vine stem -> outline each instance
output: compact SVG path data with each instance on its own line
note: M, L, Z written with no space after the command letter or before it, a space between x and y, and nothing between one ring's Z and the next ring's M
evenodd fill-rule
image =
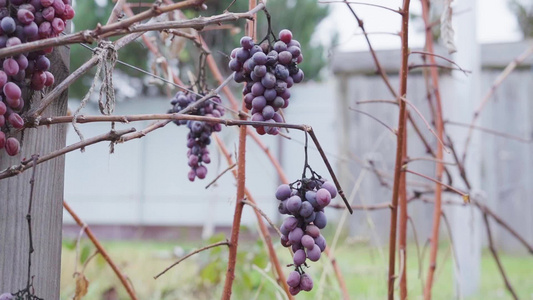
M269 253L269 257L275 269L278 276L278 282L282 287L290 300L294 299L292 295L290 294L288 285L287 285L285 276L277 255L273 246L271 236L259 212L254 209L254 212L258 221L259 228L265 242L267 249ZM226 159L229 166L234 164L230 153L224 144L218 136L219 135L214 134L213 137L219 147L220 151ZM248 202L256 204L254 199L249 190L245 188L245 194ZM238 174L234 167L232 173L236 180Z
M119 279L126 290L131 299L138 299L136 295L128 281L125 275L121 272L117 266L111 258L105 249L94 235L93 233L87 224L83 222L80 218L64 200L63 202L63 206L73 218L78 225L83 228L88 237L97 249L104 259L109 265Z
M439 235L440 221L442 213L442 184L436 182L435 189L435 200L433 216L432 233L430 240L431 245L430 252L428 271L424 289L424 300L430 300L437 260ZM442 112L442 105L439 86L439 76L437 68L430 68L430 73L433 93L435 98L435 122L437 133L437 140L443 141L443 134L444 126ZM433 37L430 25L429 15L430 7L429 1L425 0L421 0L422 6L422 16L426 27L425 50L429 53L428 58L430 65L436 65L433 43ZM442 162L444 149L442 142L437 143L436 162L436 169L435 173L436 181L442 181L444 166Z
M407 227L407 205L405 189L405 174L402 170L403 161L405 157L407 134L406 127L407 113L406 102L400 100L400 97L405 97L407 90L408 64L408 58L409 54L408 41L409 9L410 0L404 0L401 12L402 17L401 36L402 45L401 46L401 52L402 56L400 74L400 88L398 96L399 113L398 134L394 174L394 178L392 196L390 232L389 241L389 260L388 283L388 300L394 300L395 263L396 247L398 209L398 201L401 195L400 204L402 213L400 217L400 236L403 240ZM401 295L406 297L407 293L406 286L406 276L401 276L403 282L400 287ZM405 240L400 246L401 251L405 251Z
M229 254L224 289L222 293L222 300L230 300L232 292L232 287L235 277L235 269L237 254L239 236L241 220L244 204L243 202L245 194L245 179L246 175L245 171L246 165L246 145L247 127L242 125L239 129L239 141L237 163L237 191L234 216L229 247ZM246 26L246 34L253 38L256 36L256 16L251 20L247 21ZM257 5L257 0L249 0L249 10L254 9ZM242 111L247 112L244 101L242 101ZM246 120L246 116L240 116L241 120Z

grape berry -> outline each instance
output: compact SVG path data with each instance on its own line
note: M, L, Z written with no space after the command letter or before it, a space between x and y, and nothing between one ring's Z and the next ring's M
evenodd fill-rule
M273 123L283 123L283 118L279 112L279 108L286 108L289 104L290 93L289 88L295 83L301 82L304 77L303 71L296 66L303 60L299 42L292 38L292 34L289 30L285 29L279 32L279 40L272 46L270 41L264 42L260 45L255 45L251 37L245 36L240 41L241 47L234 49L231 53L231 59L228 66L234 72L234 80L239 83L246 82L243 92L245 105L247 109L251 110L252 121L261 121ZM279 131L278 127L262 126L254 126L259 134L266 134L276 135Z
M0 149L4 147L9 156L17 155L21 147L19 141L13 137L5 137L11 128L20 129L24 127L24 122L20 116L20 114L24 108L24 101L21 97L23 88L28 86L33 90L37 91L54 84L54 76L49 72L50 62L45 55L52 52L53 48L46 49L17 55L0 60ZM66 21L72 19L75 14L73 9L68 0L23 0L9 1L1 0L0 5L0 48L15 46L23 43L51 37L57 37L65 28Z
M278 208L280 213L290 215L283 223L280 228L282 234L281 243L284 247L291 247L294 254L293 258L295 270L289 274L287 281L292 295L296 295L301 291L310 291L313 286L313 282L310 276L303 271L307 259L314 262L318 261L326 246L325 238L320 233L320 229L324 229L327 224L327 220L323 210L337 194L337 190L334 184L323 179L318 179L314 178L305 178L290 185L284 183L278 187L275 195L277 199L281 201Z
M189 149L187 153L188 159L188 163L191 168L188 174L189 181L194 181L196 177L203 179L206 177L207 171L205 164L209 164L211 160L209 154L207 147L211 142L211 133L221 131L221 124L215 123L208 123L200 121L174 120L175 125L186 125L190 130L187 136L187 146ZM225 110L221 105L221 99L215 96L204 102L190 114L195 115L219 118L224 115ZM189 106L200 98L192 93L186 93L179 91L170 102L173 106L168 113L177 113Z

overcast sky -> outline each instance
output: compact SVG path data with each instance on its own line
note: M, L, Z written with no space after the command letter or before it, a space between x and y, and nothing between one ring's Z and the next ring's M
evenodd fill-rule
M508 0L477 0L477 27L478 43L489 43L520 40L522 36L514 16L508 7ZM344 50L366 50L367 46L362 36L356 34L361 33L353 16L344 4L326 4L331 6L332 11L330 16L320 25L316 38L325 41L331 36L331 28L337 28L340 34L339 49ZM365 29L369 32L398 32L400 27L400 16L393 12L374 7L353 4L352 7L365 24ZM375 48L399 48L399 38L389 35L372 35L371 40ZM421 46L423 42L423 33L419 23L412 22L410 34L410 46ZM394 8L399 8L403 2L399 0L367 0L362 2L372 3ZM421 11L420 1L413 0L411 4L411 12L419 15ZM533 0L522 0L526 3L531 3ZM458 2L462 0L454 0Z

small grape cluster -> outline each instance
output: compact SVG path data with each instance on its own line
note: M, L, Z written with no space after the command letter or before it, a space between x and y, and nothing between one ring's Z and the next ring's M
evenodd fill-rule
M251 110L252 121L262 121L272 123L282 123L283 119L278 110L289 105L290 94L289 89L295 83L301 82L304 77L304 72L296 66L303 61L300 44L297 40L293 39L291 31L285 29L280 31L279 38L272 47L269 40L259 45L255 45L251 37L245 36L240 40L241 47L234 49L231 53L231 59L228 66L234 72L234 81L239 82L246 82L243 92L245 105L247 109ZM279 131L278 127L262 126L254 126L260 135L267 133L275 136Z
M20 142L14 137L6 138L5 132L9 131L9 126L18 129L23 128L24 122L19 113L24 109L24 101L21 97L21 88L28 86L33 90L41 90L47 86L51 86L54 82L54 76L48 70L50 66L50 61L45 55L52 52L54 48L50 47L43 50L20 54L16 56L0 59L0 130L0 149L4 147L9 156L16 155L20 149ZM0 0L0 48L15 46L24 43L57 36L64 31L66 21L72 19L75 14L74 10L67 0Z
M207 147L211 142L211 133L221 131L221 124L215 123L207 123L202 121L174 120L175 125L186 125L190 130L187 136L187 146L189 149L187 153L188 160L188 164L191 168L188 174L189 181L194 181L197 176L200 179L204 179L207 173L207 167L203 164L209 164L211 161ZM216 96L204 102L190 114L195 115L219 118L224 115L225 109L221 105L221 99ZM199 96L187 92L179 91L171 101L173 108L169 110L169 113L177 113L186 108L198 100Z
M327 221L324 209L337 194L337 190L334 184L321 178L320 179L314 178L305 178L290 185L284 184L279 186L276 192L276 198L281 201L278 209L281 214L287 214L291 216L284 220L280 228L282 234L281 243L284 247L292 247L295 270L289 274L287 281L292 295L296 295L301 291L310 291L313 286L313 282L310 276L304 272L302 266L306 264L306 258L314 262L318 261L322 253L326 247L326 241L319 230L325 228ZM292 187L296 184L297 188Z

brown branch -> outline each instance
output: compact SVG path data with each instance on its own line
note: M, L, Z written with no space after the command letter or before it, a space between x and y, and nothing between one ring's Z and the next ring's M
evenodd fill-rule
M325 252L331 263L334 271L336 275L343 296L343 300L349 300L350 298L344 278L342 275L340 268L337 263L336 258L331 254L330 250L331 249L327 246L326 245Z
M219 174L207 185L206 185L205 189L207 189L212 185L227 172L233 169L236 165L237 164L232 164L234 165L229 166L223 171Z
M400 101L399 97L405 97L407 92L408 62L408 53L409 55L408 40L409 10L410 0L404 0L401 12L402 17L401 34L401 51L402 55L400 73L400 87L397 98L399 102L399 110L398 135L395 162L394 176L391 205L391 215L389 245L388 293L388 300L394 300L394 294L395 266L396 246L398 203L400 197L400 206L401 210L400 219L400 251L406 251L407 207L405 173L401 172L403 163L406 156L407 144L407 133L406 126L407 114L406 101ZM406 283L405 267L401 276L400 291L402 299L407 296Z
M465 144L463 152L462 161L464 163L466 159L467 154L467 150L472 137L474 126L482 111L485 106L492 97L497 89L515 69L519 65L526 59L533 54L533 44L511 62L505 68L498 76L492 84L489 90L482 100L478 107L475 111L472 118L471 124Z
M260 214L269 224L278 234L281 238L282 234L279 229L265 213L254 203L245 199L243 199L242 202L243 203L250 206Z
M449 162L442 160L438 160L434 158L428 157L417 157L413 158L408 158L405 164L416 161L428 161L450 165L457 165L457 164L453 162Z
M465 127L469 127L472 129L480 130L480 131L488 133L493 135L498 136L505 138L514 140L525 143L529 143L533 142L533 139L527 139L517 136L498 131L491 129L479 126L464 123L460 122L450 121L448 120L444 122L447 124Z
M380 5L369 3L364 2L348 1L318 1L318 3L329 4L333 4L337 3L342 4L346 3L351 4L369 6L387 10L393 12L400 14L401 14L401 11L388 7Z
M466 203L470 202L470 198L469 194L468 194L438 180L425 175L411 170L405 169L404 168L404 172L410 173L424 178L429 180L432 181L437 184L436 187L436 190L438 186L443 186L452 191L462 196L465 203Z
M489 248L497 265L501 275L503 279L507 289L515 300L519 299L506 274L493 241L492 234L489 221L486 213L484 213L483 216L487 233Z
M422 51L411 51L410 54L420 54L424 56L426 55L431 56L433 56L444 60L454 65L461 71L464 73L470 72L471 74L471 71L464 70L464 69L460 67L457 63L452 60L440 55L434 53Z
M254 211L259 225L260 233L263 237L265 241L269 255L269 257L275 269L278 276L278 282L283 288L290 300L294 297L290 294L288 285L287 285L285 276L277 255L274 248L272 244L272 240L269 232L266 226L263 221L262 217L255 209ZM215 133L213 137L227 161L228 165L234 164L230 154L226 147L220 139ZM248 189L245 189L245 194L248 201L252 203L256 203ZM232 172L236 180L237 178L237 171L233 168Z
M235 270L238 246L240 228L241 226L241 219L244 203L241 201L245 198L246 170L246 145L247 127L242 125L239 129L239 138L237 164L237 174L236 178L237 182L237 188L235 209L231 233L231 241L229 247L229 255L225 281L221 299L224 300L231 300L232 288L235 277ZM254 39L256 33L255 28L255 19L246 23L246 34ZM249 0L249 11L255 8L257 4L256 0ZM242 103L242 111L247 112L244 101ZM246 117L241 116L241 120L246 120Z
M80 227L82 227L88 237L92 242L104 259L109 265L119 279L126 290L131 299L137 300L137 297L131 286L128 282L125 275L121 272L117 266L110 257L108 253L100 243L99 241L94 235L92 231L87 224L82 221L79 217L65 201L63 201L63 206L69 213Z
M392 134L397 135L397 132L385 123L384 122L380 120L376 117L366 112L353 108L349 107L350 110L360 113L367 116L371 118L382 125L383 126L387 128Z
M136 26L132 24L160 15L163 13L175 10L202 5L205 0L186 0L172 5L163 6L155 4L148 10L131 17L124 20L103 26L99 24L92 30L86 30L71 34L64 35L21 44L14 46L0 49L0 58L2 58L26 52L41 50L46 48L78 43L91 43L101 39L122 34L137 32L144 32L148 30L152 30L151 24L144 24ZM198 26L205 22L219 22L219 19L214 20L207 18L198 18L197 22L193 22L192 26ZM159 30L177 25L173 22L159 22Z
M473 73L471 71L462 69L457 67L442 65L434 63L435 64L412 64L409 66L409 70L413 70L419 68L437 68L451 70L456 70L461 71L465 74L469 73Z
M126 0L117 0L115 5L108 19L107 24L108 25L117 22L119 18L121 15L123 7L126 7L124 4L126 3ZM130 7L128 6L127 6L128 9Z
M222 246L224 245L229 246L229 242L227 240L208 245L191 252L172 264L154 277L154 279L157 279L168 271L172 268L177 265L183 261L196 254L201 252L215 247Z
M131 129L123 130L111 131L105 134L93 137L65 147L61 149L52 152L46 155L40 156L36 161L30 160L26 160L22 161L20 165L12 166L0 172L0 179L2 179L10 177L15 176L36 165L47 161L78 149L97 143L104 141L109 141L116 142L122 135L136 131L132 127Z

